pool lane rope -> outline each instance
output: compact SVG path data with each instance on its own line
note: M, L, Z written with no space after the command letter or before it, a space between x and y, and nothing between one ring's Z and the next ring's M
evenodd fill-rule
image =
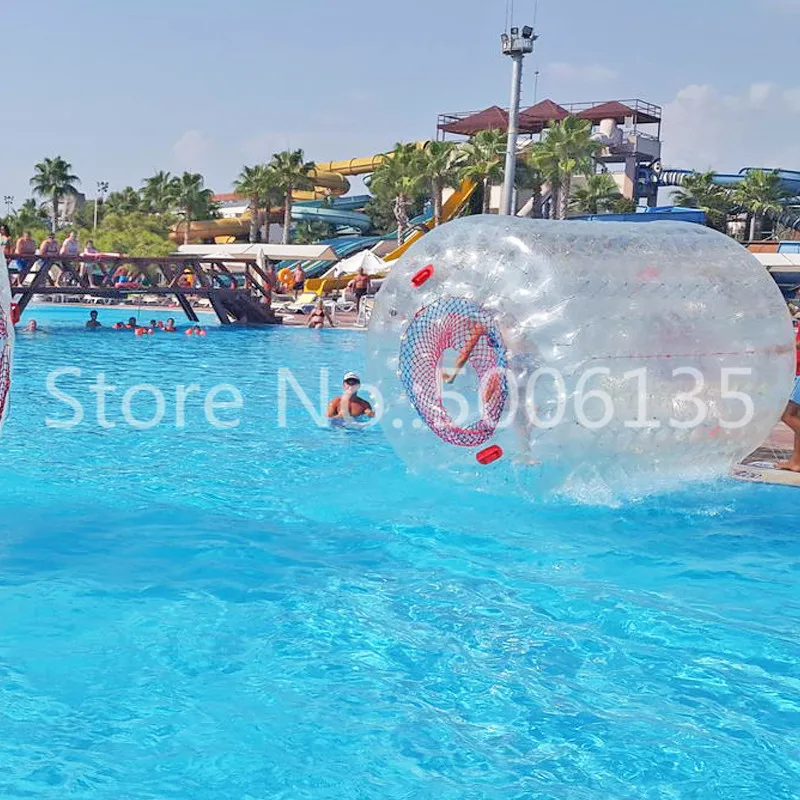
M495 433L508 399L509 392L506 371L508 361L505 346L497 324L485 310L469 299L448 296L418 310L402 338L399 357L399 376L410 401L424 423L445 443L462 447L480 447L490 440ZM451 350L463 354L480 381L483 397L481 417L468 425L458 425L450 416L444 405L441 370L442 355ZM475 456L481 465L491 463L502 455L502 451L496 444L488 452L482 451ZM417 288L429 278L433 271L431 267L420 271L411 282Z

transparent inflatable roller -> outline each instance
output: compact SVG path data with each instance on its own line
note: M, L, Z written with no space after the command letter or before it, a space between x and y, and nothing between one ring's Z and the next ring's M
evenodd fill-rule
M535 494L601 487L612 492L645 491L720 475L763 442L785 407L792 385L795 363L793 330L785 302L767 271L741 245L707 227L675 222L629 223L533 220L479 215L449 223L427 234L396 263L377 296L368 337L369 361L380 404L379 415L392 445L411 468L440 470L482 486L510 486Z

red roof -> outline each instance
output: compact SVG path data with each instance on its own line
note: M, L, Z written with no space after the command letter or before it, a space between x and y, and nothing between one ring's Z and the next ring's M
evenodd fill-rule
M636 111L628 106L616 101L610 101L592 107L581 112L577 115L579 118L589 120L595 122L599 122L605 119L613 119L620 124L624 123L626 118L633 118L634 122L646 124L651 123L658 123L660 119L642 111Z
M508 130L508 113L496 105L490 107L456 122L442 126L441 130L450 133L472 136L481 131L488 130Z
M525 132L535 133L539 133L550 123L563 120L569 115L568 111L549 99L545 99L523 111L520 114L520 129Z

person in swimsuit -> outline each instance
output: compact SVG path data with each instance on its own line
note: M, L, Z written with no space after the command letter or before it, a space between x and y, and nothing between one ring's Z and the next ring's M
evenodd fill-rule
M293 272L293 288L295 301L304 287L306 277L302 268L298 263Z
M36 252L36 242L32 237L30 232L26 231L17 239L15 247L15 254L19 256L34 255Z
M95 309L90 312L90 318L87 322L85 327L88 329L96 329L102 327L101 323L97 320L98 313Z
M331 327L335 327L329 311L324 305L322 298L320 298L309 316L307 327L315 329L322 329L326 319Z
M0 227L0 245L2 248L6 263L9 264L13 255L14 249L14 243L8 227L4 223Z
M14 241L11 235L9 228L4 224L0 226L0 243L7 268L9 272L9 278L12 286L16 284L16 274L18 270L16 262L13 262L14 248Z
M371 287L371 282L370 278L365 272L364 267L359 267L356 275L348 284L348 288L352 290L355 296L357 305L357 310L359 310L363 297L367 295Z
M166 332L174 332L177 330L175 326L175 322L174 318L168 318L165 326L163 330Z
M777 464L777 469L795 472L800 472L800 326L796 326L796 377L794 387L790 399L781 420L794 432L794 444L792 456L788 461Z
M62 244L60 250L60 255L71 256L76 256L80 253L79 243L74 232L70 232Z
M50 233L40 246L39 251L39 255L46 257L53 257L59 255L59 246L54 233Z
M330 403L327 410L327 418L332 419L338 418L340 419L357 418L361 416L374 417L374 411L369 402L359 397L358 392L360 385L360 377L354 372L348 372L343 378L343 394L333 399Z

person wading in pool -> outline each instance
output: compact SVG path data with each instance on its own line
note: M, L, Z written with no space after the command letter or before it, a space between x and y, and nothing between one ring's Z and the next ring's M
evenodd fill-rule
M335 326L329 311L324 305L322 298L319 298L315 307L309 316L307 327L317 329L323 328L326 319L331 328Z
M356 418L361 416L374 417L374 412L369 402L358 396L358 391L361 383L358 374L349 371L343 378L343 394L333 399L328 406L327 415L328 419L339 418Z
M89 329L96 329L102 327L101 323L98 320L98 313L95 309L90 312L90 318L87 322L85 327Z

